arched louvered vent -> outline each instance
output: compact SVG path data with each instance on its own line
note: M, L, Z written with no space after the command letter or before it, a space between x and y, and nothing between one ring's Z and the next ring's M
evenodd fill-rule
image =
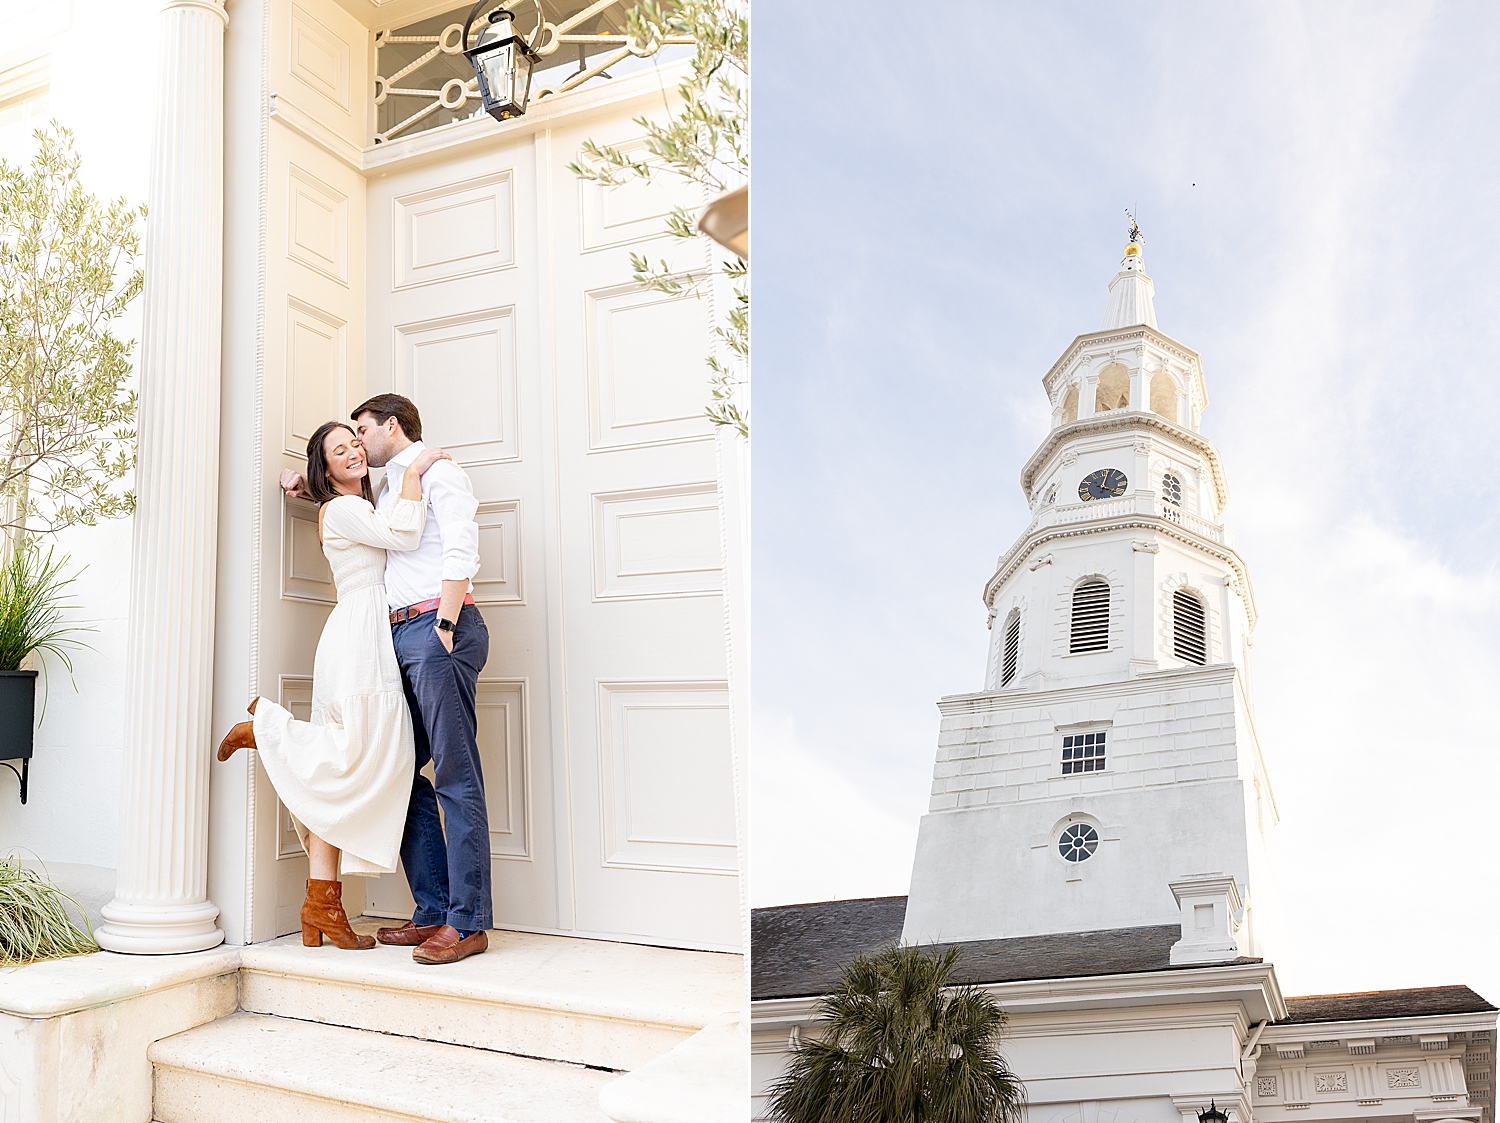
M1108 646L1109 634L1109 607L1110 593L1109 586L1102 580L1092 579L1082 583L1074 590L1073 599L1069 653L1079 653L1105 650Z
M1015 676L1018 667L1020 620L1019 609L1013 609L1007 617L1004 634L1004 648L1001 671L1000 686L1005 687Z
M1177 658L1198 665L1206 664L1207 656L1206 613L1203 603L1195 594L1185 589L1178 589L1174 594L1174 653Z

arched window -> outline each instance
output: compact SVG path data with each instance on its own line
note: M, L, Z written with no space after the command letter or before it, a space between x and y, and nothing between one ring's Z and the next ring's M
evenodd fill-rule
M1174 656L1195 665L1205 665L1207 660L1206 610L1203 603L1196 594L1186 589L1178 589L1173 596L1174 620Z
M1173 473L1168 472L1163 475L1162 484L1162 497L1168 503L1180 507L1182 500L1182 486L1180 478Z
M1062 422L1066 424L1077 420L1079 399L1077 385L1069 386L1062 403Z
M1129 408L1130 380L1129 370L1122 364L1115 363L1106 367L1099 375L1096 386L1095 413Z
M1163 516L1169 520L1179 523L1181 522L1180 512L1182 499L1182 486L1180 478L1172 472L1165 472L1162 478L1161 497L1163 502L1162 509Z
M1020 620L1019 609L1013 609L1007 617L1004 630L1004 647L1001 667L1000 686L1005 687L1014 678L1018 668Z
M1108 648L1110 588L1104 581L1095 578L1082 582L1073 592L1070 642L1069 651L1075 653L1102 651Z
M1178 401L1176 388L1170 375L1165 371L1156 371L1150 380L1150 405L1151 411L1174 423L1178 423Z

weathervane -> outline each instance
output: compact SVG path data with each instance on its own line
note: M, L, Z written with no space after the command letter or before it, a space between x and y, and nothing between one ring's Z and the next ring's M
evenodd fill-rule
M1134 243L1139 243L1143 241L1143 237L1135 218L1127 207L1125 212L1130 222L1129 242Z

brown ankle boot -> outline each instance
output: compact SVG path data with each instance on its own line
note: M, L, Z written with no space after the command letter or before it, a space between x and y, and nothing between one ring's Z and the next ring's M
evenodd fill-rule
M251 748L256 747L253 729L253 723L248 721L236 724L225 737L218 748L217 759L221 762L227 761L238 749L246 747Z
M374 948L376 942L373 937L359 934L353 931L341 902L342 882L311 879L307 881L307 894L300 916L304 946L321 947L325 934L340 948L345 950Z

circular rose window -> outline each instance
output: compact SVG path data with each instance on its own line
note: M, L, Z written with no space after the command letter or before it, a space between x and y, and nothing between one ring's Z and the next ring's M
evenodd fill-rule
M1081 862L1092 856L1098 847L1099 837L1095 828L1087 823L1076 823L1065 828L1059 839L1059 850L1063 858L1070 862Z

